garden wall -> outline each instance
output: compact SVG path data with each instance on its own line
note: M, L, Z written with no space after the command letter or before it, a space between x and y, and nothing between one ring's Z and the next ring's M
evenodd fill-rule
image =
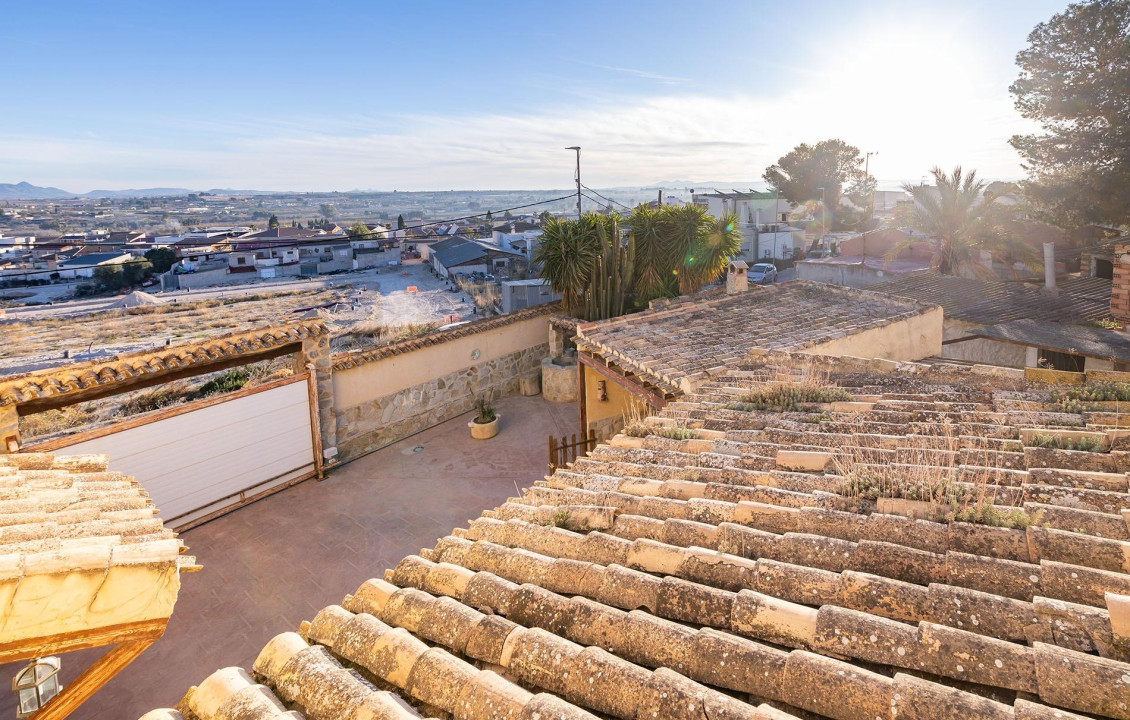
M347 461L470 411L477 396L486 395L495 398L518 393L521 377L540 373L541 360L549 355L548 322L551 305L485 320L373 350L335 356L333 382L339 458Z

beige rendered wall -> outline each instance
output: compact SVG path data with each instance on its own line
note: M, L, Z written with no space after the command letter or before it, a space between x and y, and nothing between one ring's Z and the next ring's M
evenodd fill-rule
M941 355L947 358L998 366L1022 368L1029 364L1026 360L1027 350L1025 346L981 338L944 345ZM982 325L951 319L945 319L942 338L949 340L968 336L971 331L982 329Z
M382 359L345 370L335 370L333 376L335 408L341 411L420 384L438 377L486 363L534 346L548 343L548 316L540 316L403 354Z
M587 429L595 432L597 439L603 441L616 434L624 426L624 417L631 414L634 409L642 416L648 415L647 404L632 395L615 383L589 367L584 365L585 377L585 394ZM605 381L608 400L599 401L599 381Z
M805 352L818 355L849 356L906 361L913 361L942 353L943 308L938 307L924 313L880 327L870 329L806 349Z
M342 459L351 459L470 411L477 396L483 395L495 398L518 393L522 376L539 373L542 359L549 353L547 316L540 316L343 370L334 370L333 380L338 452Z

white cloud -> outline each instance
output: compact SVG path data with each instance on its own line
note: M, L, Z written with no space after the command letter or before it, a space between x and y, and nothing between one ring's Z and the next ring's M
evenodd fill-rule
M619 102L604 99L514 113L462 116L457 113L373 118L339 113L326 117L221 120L193 126L170 122L164 127L143 127L136 137L160 135L162 128L182 138L175 143L111 140L102 133L68 138L0 137L0 177L55 185L78 191L99 187L178 186L272 189L456 189L567 188L571 185L573 156L564 147L582 145L582 178L592 187L653 183L666 178L727 178L757 181L765 167L798 143L839 137L867 151L880 151L871 168L884 185L920 178L934 165L975 167L983 177L1019 177L1018 159L1007 143L1009 135L1027 128L1012 108L1005 81L981 70L979 56L956 38L920 28L880 28L847 49L830 48L804 65L826 70L800 74L800 84L770 99L755 94L761 76L751 70L749 88L724 96L674 92ZM744 88L740 68L735 70L734 88ZM366 130L393 123L396 131Z

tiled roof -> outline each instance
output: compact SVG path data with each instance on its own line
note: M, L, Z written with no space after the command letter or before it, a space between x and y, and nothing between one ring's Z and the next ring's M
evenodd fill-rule
M1046 295L1039 287L1025 284L947 276L929 272L908 275L883 283L871 286L870 290L894 296L939 304L944 308L945 317L981 324L994 324L1020 319L1032 318L1053 322L1081 322L1108 317L1110 312L1111 281L1099 278L1069 277L1057 281L1059 296Z
M900 300L862 290L802 281L796 281L764 287L753 285L748 291L728 296L718 291L653 303L648 311L578 327L578 346L589 349L668 390L679 390L683 380L743 358L751 348L798 350L920 314L934 308L924 303Z
M0 378L0 404L19 404L54 396L77 393L100 386L122 383L144 376L156 376L181 370L194 365L207 365L245 355L255 355L271 349L299 342L305 338L328 334L329 330L320 322L310 322L238 333L199 342L169 347L156 352L146 351L119 355L109 359L76 364L14 376Z
M487 257L487 251L477 244L470 241L462 242L434 252L434 256L439 263L445 267L452 267Z
M292 709L309 718L587 719L914 720L1073 720L1130 717L1127 568L1130 452L1116 435L1106 435L1112 413L1059 411L1046 388L1026 384L1024 371L758 353L647 421L655 434L642 438L621 436L384 573L267 645L249 670L221 669L187 694L176 710L154 711L146 720L186 717L195 720L282 718ZM854 489L890 470L947 487L946 497L984 492L995 502L1021 506L1040 521L1024 529L910 516L914 502L886 502ZM793 412L730 409L748 389L823 373L818 384L845 389L854 399ZM1032 427L1050 433L1065 427L1088 431L1116 447L1103 453L1023 447Z
M177 575L182 567L193 566L193 558L179 555L184 546L172 531L165 529L146 493L132 478L107 470L107 457L96 455L59 457L49 454L0 454L0 597L5 611L0 612L0 638L6 643L106 625L168 617L176 597ZM151 572L150 583L138 582L141 572ZM128 589L130 600L120 593Z
M336 354L333 359L334 370L345 370L389 357L431 346L441 344L503 326L560 311L560 303L548 303L515 312L474 321L445 330L440 330L428 333L419 337L388 344L372 349Z
M1120 332L1094 327L1041 321L1037 319L1027 319L994 325L972 332L972 336L999 340L1083 356L1130 362L1130 337Z

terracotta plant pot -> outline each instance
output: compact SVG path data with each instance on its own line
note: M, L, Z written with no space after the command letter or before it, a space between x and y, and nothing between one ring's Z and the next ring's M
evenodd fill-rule
M495 437L499 431L499 424L500 416L496 415L494 420L488 423L480 423L475 420L468 422L468 426L471 431L472 438L477 439L489 439Z

